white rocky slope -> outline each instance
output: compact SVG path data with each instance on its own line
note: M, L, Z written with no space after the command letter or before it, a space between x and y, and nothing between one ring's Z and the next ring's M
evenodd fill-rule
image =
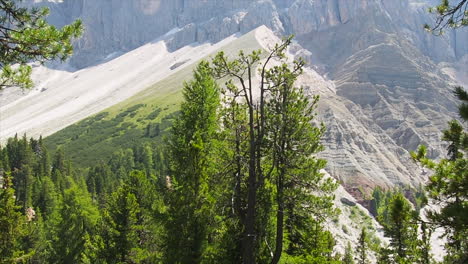
M42 66L35 66L33 72L33 79L35 83L35 88L16 100L14 94L6 95L0 95L0 141L4 141L8 138L17 134L21 135L25 133L29 136L35 137L49 135L63 128L126 99L140 91L161 80L219 49L237 38L233 35L215 44L206 43L190 45L173 52L167 50L166 41L174 37L173 34L167 34L164 38L145 45L139 48L98 65L74 71L65 65L61 66L69 70L52 69Z

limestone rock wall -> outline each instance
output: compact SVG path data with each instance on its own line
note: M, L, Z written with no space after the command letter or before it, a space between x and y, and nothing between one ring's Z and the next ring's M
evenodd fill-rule
M112 52L125 52L157 38L176 28L182 29L181 36L176 37L176 42L171 43L171 48L177 49L193 42L216 42L234 33L245 33L263 24L279 34L294 34L298 36L328 31L343 27L347 28L350 23L355 25L354 21L367 16L369 24L384 19L386 24L378 29L393 30L406 37L425 54L438 61L451 61L459 59L468 53L466 42L468 38L468 30L449 31L444 37L434 37L423 31L422 24L432 21L427 11L427 0L407 0L395 1L373 0L130 0L64 0L60 1L42 0L25 0L26 5L47 6L52 9L50 21L60 27L78 18L82 19L87 29L84 36L76 42L76 54L71 62L78 68L94 64ZM341 46L346 48L348 43L344 41Z

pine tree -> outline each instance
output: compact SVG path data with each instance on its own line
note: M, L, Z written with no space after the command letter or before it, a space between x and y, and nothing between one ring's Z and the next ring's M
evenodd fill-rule
M62 192L69 186L66 186L67 181L66 176L69 176L67 169L65 157L63 149L59 148L56 152L53 159L51 173L51 178L57 188L60 192Z
M420 241L418 250L421 253L419 257L418 263L425 264L429 264L433 263L433 260L431 252L431 236L433 231L430 225L429 225L425 222L421 222L420 229L421 227L421 241Z
M351 243L348 241L342 261L343 264L352 264L356 263L354 261L353 250L351 246Z
M52 214L58 210L60 204L61 198L58 191L56 187L52 181L49 176L45 176L39 181L37 185L37 189L36 193L34 197L33 207L40 211L44 219L47 220Z
M296 236L297 248L308 248L302 244L305 240L309 225L319 223L331 212L332 202L330 194L336 186L332 180L323 179L320 169L324 167L325 162L313 156L323 148L318 141L324 130L322 126L311 125L318 97L309 100L301 89L294 86L295 79L301 74L304 64L301 60L288 64L285 52L292 39L289 38L276 46L263 58L260 51L255 51L250 54L239 53L238 58L230 59L223 53L219 53L213 61L215 76L219 78L228 78L223 94L224 98L223 134L226 138L229 150L222 156L226 158L226 170L232 178L228 180L229 195L224 200L224 208L229 207L230 231L231 249L226 251L242 250L239 262L247 263L264 262L279 263L285 247L285 238ZM259 82L253 77L258 70ZM324 195L315 197L314 191ZM280 66L271 66L274 60ZM312 251L303 250L307 255ZM324 215L318 214L321 209Z
M325 217L333 212L332 198L330 194L336 187L332 179L324 179L320 171L327 163L323 160L315 158L315 154L324 148L320 143L320 138L324 131L324 126L316 126L312 123L315 116L314 112L319 98L315 96L311 102L305 95L303 90L294 86L295 79L302 73L303 62L298 61L291 70L286 63L280 66L276 66L267 71L265 80L269 83L270 96L266 106L265 115L265 124L266 146L272 150L271 157L271 174L266 176L266 180L275 182L276 220L275 252L272 263L278 263L282 255L284 235L288 231L284 227L286 223L286 218L297 219L297 215L303 216L310 215L321 221L320 217ZM322 191L322 196L313 195L313 191ZM297 224L290 220L289 225ZM300 230L304 233L308 231Z
M126 186L122 186L113 193L109 201L103 214L103 227L102 236L105 246L103 254L104 258L107 263L135 263L133 257L135 249L138 248L138 235L137 216L140 212L140 207L136 200L136 198Z
M409 202L406 199L401 192L396 192L392 197L389 204L389 213L387 222L382 222L386 236L390 237L390 248L392 251L392 257L396 263L413 262L418 258L419 254L417 249L419 241L418 239L417 232L418 227L414 218L414 213Z
M17 259L21 258L25 253L22 249L21 240L24 230L24 223L25 219L20 210L21 207L15 204L15 192L13 188L10 176L6 175L3 179L3 184L0 189L0 263L15 263Z
M36 211L33 219L28 219L25 228L26 235L22 242L24 248L30 249L29 257L30 256L29 262L23 262L26 263L47 263L48 258L47 254L50 247L50 242L47 237L48 227L45 223L40 212Z
M368 236L366 231L363 227L359 236L358 243L356 250L357 256L357 264L367 264L368 262L367 253L369 249L368 246Z
M209 181L213 174L213 165L212 151L216 144L214 137L218 128L217 117L217 110L220 104L218 85L212 77L212 72L207 62L201 62L197 67L194 73L194 80L185 84L183 88L184 102L181 106L181 113L172 128L172 134L169 145L169 158L172 187L169 193L168 207L169 218L167 224L166 251L166 261L172 263L199 263L203 258L204 251L206 247L210 225L212 221L211 209L213 205Z
M446 230L444 235L448 241L445 248L448 254L446 258L449 263L464 263L468 261L468 224L466 220L468 217L468 160L466 156L468 148L468 135L464 130L461 124L454 120L449 123L449 129L444 132L443 139L449 142L447 159L443 159L438 162L431 160L426 157L426 147L421 145L417 153L412 153L413 159L419 162L421 165L430 169L434 172L429 178L429 182L426 188L428 192L428 196L441 206L440 211L429 210L427 216L435 226L442 227Z
M30 165L26 164L23 164L20 170L15 170L12 174L14 178L14 184L16 192L16 197L18 204L20 204L24 210L32 204L32 189L34 182L32 171Z
M92 168L90 168L86 181L87 188L90 193L95 197L102 194L111 193L115 186L118 184L117 179L115 179L111 170L108 165L103 162L100 162Z
M45 19L49 13L48 8L38 9L28 9L20 6L19 1L11 0L1 0L0 5L1 14L0 17L0 25L2 29L0 32L0 37L3 41L0 44L1 55L0 60L1 73L0 74L0 90L6 87L15 86L19 86L28 88L32 86L31 73L31 66L26 64L32 61L43 61L59 59L64 60L72 54L72 47L71 40L81 35L83 28L80 20L76 21L71 24L59 29L47 23ZM11 67L17 63L18 67Z
M153 156L153 152L150 146L149 145L145 145L143 148L143 159L144 171L147 173L145 174L149 176L153 174L154 174L153 165L154 167Z
M431 26L427 24L425 25L425 29L435 34L439 35L443 34L444 30L447 28L455 28L463 27L468 25L468 11L467 13L468 5L468 0L440 0L439 5L430 8L429 12L436 14L435 24Z
M461 119L465 121L468 121L468 92L460 86L456 86L458 87L455 87L454 93L456 96L461 102L461 103L458 108L458 111ZM467 0L467 4L468 2L468 0Z
M53 253L49 262L52 263L81 263L90 256L94 252L89 252L89 248L93 248L92 244L93 242L92 237L95 233L96 225L99 219L99 213L97 209L93 204L89 194L85 189L79 187L75 183L71 182L70 187L64 191L62 205L59 212L60 221L54 229L54 236Z

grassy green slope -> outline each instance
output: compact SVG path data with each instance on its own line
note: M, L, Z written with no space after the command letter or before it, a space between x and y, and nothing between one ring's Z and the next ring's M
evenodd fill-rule
M184 82L191 79L193 70L199 62L196 62L184 68L128 99L105 110L68 127L46 138L45 143L49 150L54 150L59 147L63 149L67 158L71 159L74 164L80 167L90 166L100 160L107 161L113 153L121 148L125 149L144 144L159 144L167 133L182 100L181 90ZM232 42L204 59L208 60L217 52L222 50L228 55L235 55L241 50L248 52L261 48L256 39L253 31Z

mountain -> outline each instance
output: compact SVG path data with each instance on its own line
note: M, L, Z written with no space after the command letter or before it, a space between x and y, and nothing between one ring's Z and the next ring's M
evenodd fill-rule
M51 10L50 22L59 26L65 25L78 18L82 19L86 29L84 36L76 44L76 55L72 60L72 64L78 67L88 66L97 63L108 54L118 51L127 51L138 47L163 35L172 30L177 31L170 45L173 50L195 42L217 42L235 33L246 33L261 25L265 25L279 34L296 34L299 38L313 34L313 38L307 38L302 41L318 47L321 60L326 59L326 64L331 64L343 56L347 56L382 39L371 37L373 29L388 33L397 33L414 44L424 55L429 56L437 61L453 61L461 58L468 53L466 42L468 35L467 30L450 31L446 36L440 37L433 36L423 31L422 24L433 21L427 11L428 3L435 1L413 0L392 1L374 0L232 0L227 1L207 0L144 0L122 1L50 0L26 0L25 5L48 6ZM336 37L337 30L344 30L349 33ZM357 34L357 30L365 30L369 33L363 36ZM326 50L332 51L333 55L322 52ZM361 42L354 42L360 36ZM327 38L336 44L326 42ZM351 33L354 37L348 38Z
M56 66L36 75L38 88L25 97L1 107L2 138L27 131L31 135L48 135L90 115L105 109L161 81L174 83L172 72L191 68L195 62L229 43L232 50L246 49L251 42L234 39L264 24L277 35L295 34L297 43L291 49L291 56L301 56L307 58L310 67L299 81L311 93L321 93L319 116L328 128L324 143L328 149L321 155L328 160L327 171L341 182L356 197L361 197L376 185L387 187L402 184L417 185L426 178L410 159L408 151L414 150L420 144L428 144L430 156L435 158L445 154L445 148L440 142L440 133L448 121L455 116L456 102L450 91L450 85L463 81L468 67L468 29L449 31L443 36L435 36L423 31L423 25L433 21L426 8L435 1L411 0L392 1L374 0L232 0L227 1L207 0L154 0L108 1L65 0L61 1L28 0L25 5L49 6L51 10L50 22L60 26L78 18L82 19L86 29L84 36L75 42L76 52L65 71ZM179 85L167 87L158 100L180 88ZM129 106L112 109L116 115L127 110ZM259 40L265 48L270 43ZM71 141L71 137L58 144Z

